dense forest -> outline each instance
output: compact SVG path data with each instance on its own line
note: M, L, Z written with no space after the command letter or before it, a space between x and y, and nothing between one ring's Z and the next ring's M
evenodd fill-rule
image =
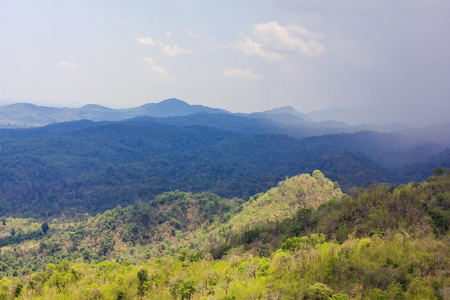
M375 182L384 182L396 186L403 183L425 180L430 170L438 165L450 168L450 151L438 145L428 144L411 148L408 141L391 134L363 132L297 139L289 136L263 133L233 131L197 125L185 125L167 124L172 118L156 120L155 118L143 117L119 122L103 122L81 121L54 124L37 128L0 130L0 216L51 218L62 215L73 216L79 213L98 213L118 206L127 206L137 201L146 202L165 192L177 190L196 193L211 192L223 197L248 199L252 195L274 186L279 181L287 177L320 169L328 178L338 182L345 192L357 187L366 187Z
M145 117L113 122L74 121L33 128L0 130L0 299L346 299L448 299L450 295L449 227L450 221L450 150L434 143L416 144L409 139L395 134L363 132L317 136L299 139L267 130L266 125L233 116L198 114L176 118L155 118ZM220 122L221 118L232 119L234 123Z
M397 188L384 184L373 184L366 188L356 188L344 195L337 184L329 180L319 170L285 179L264 193L255 194L247 200L222 197L209 192L195 193L176 191L166 192L147 201L138 201L127 207L118 207L93 216L79 214L74 217L62 215L46 223L37 219L4 217L1 224L0 299L43 299L448 299L450 292L450 252L448 232L450 223L450 170L440 167L433 170L433 175L424 182L412 182Z

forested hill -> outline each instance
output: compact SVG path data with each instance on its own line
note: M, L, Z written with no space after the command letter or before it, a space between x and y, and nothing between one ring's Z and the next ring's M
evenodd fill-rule
M213 113L230 113L225 110L221 109L212 108L200 105L191 105L179 99L172 98L156 103L148 103L139 107L123 109L113 109L93 104L89 104L79 108L69 108L65 107L61 108L40 106L28 103L18 103L4 106L0 106L0 128L22 128L40 126L61 122L80 120L84 119L94 121L117 121L142 116L160 117L177 116L182 116L200 112Z
M137 202L129 207L118 207L93 217L81 213L74 218L63 216L48 223L40 223L33 219L3 218L0 229L0 297L7 299L171 299L315 299L446 299L450 291L450 260L448 232L450 224L450 171L443 168L436 168L432 177L423 183L414 182L395 189L384 184L372 185L367 189L356 189L349 195L343 195L337 186L317 170L311 175L303 174L287 179L268 191L256 195L247 202L237 198L227 199L211 193L192 194L177 191L165 193L144 203Z
M238 197L246 199L259 191L272 187L280 180L288 176L320 169L334 181L338 181L345 190L358 186L366 186L374 182L402 183L413 180L419 181L428 176L432 160L425 164L417 164L414 173L406 174L400 168L388 169L375 160L390 154L400 156L401 151L393 152L385 143L396 139L388 135L369 133L344 134L310 138L301 140L282 135L233 132L199 125L181 126L165 124L150 118L140 118L119 122L102 122L80 121L55 124L39 128L0 131L0 213L5 216L13 215L41 217L82 212L100 212L118 205L128 205L138 200L145 201L166 191L177 190L195 192L210 191L226 197ZM447 161L439 161L440 165L447 166Z
M0 106L0 128L25 128L36 127L63 122L80 120L103 121L117 121L140 117L151 118L159 122L182 126L191 125L200 125L241 132L250 132L284 134L298 138L328 134L351 133L362 131L389 132L401 132L403 140L406 135L413 141L429 142L450 145L450 137L447 123L438 124L425 128L412 128L405 125L392 123L375 125L366 124L367 120L362 117L360 125L349 125L343 122L335 121L336 114L324 114L331 119L314 116L315 114L303 114L288 106L260 112L246 114L242 113L232 113L222 109L208 107L200 105L191 105L181 100L173 98L164 100L158 103L148 103L139 107L123 109L113 109L93 104L89 104L79 108L67 108L45 107L26 103L22 103ZM346 114L358 115L362 111L348 110Z

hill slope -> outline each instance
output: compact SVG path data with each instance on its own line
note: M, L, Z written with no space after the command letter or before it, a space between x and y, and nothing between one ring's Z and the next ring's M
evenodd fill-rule
M93 121L117 121L142 116L160 117L177 116L182 116L200 112L213 113L227 113L227 111L222 109L217 109L199 105L190 105L183 101L173 98L156 103L150 103L139 107L127 109L112 109L98 105L89 104L79 108L59 108L39 106L26 103L13 104L0 107L0 128L10 128L31 127L47 125L55 123L86 119Z
M0 271L3 277L0 292L1 297L19 297L23 299L81 299L85 298L128 299L142 298L161 299L184 298L189 299L240 299L263 298L309 299L445 299L450 291L450 283L447 272L450 267L448 232L449 228L450 174L449 170L436 170L436 175L422 183L414 183L393 189L383 185L373 185L368 190L359 189L351 195L328 200L324 197L330 183L320 172L315 172L314 177L302 175L286 180L242 208L242 201L235 199L224 199L212 194L166 193L146 203L138 203L125 208L118 208L93 217L81 215L74 219L64 217L49 224L49 228L30 219L4 219L0 234L11 238L1 238ZM279 204L272 207L284 210L283 203L302 203L291 198L304 199L297 194L305 183L311 183L311 196L316 195L315 205L308 202L287 216L243 226L237 231L232 230L242 214L262 212L259 203L271 205L270 198Z
M357 186L366 186L374 182L388 182L392 184L423 180L438 163L446 168L450 165L447 155L438 155L423 164L414 163L414 167L390 169L381 166L389 161L403 162L414 161L416 157L426 157L440 148L432 144L413 152L404 152L409 148L408 141L403 142L397 135L365 132L298 139L282 135L233 132L204 126L192 125L187 126L172 124L146 117L117 122L102 122L80 121L55 124L39 128L8 130L0 130L0 199L1 215L41 216L35 212L46 211L46 215L81 212L100 212L118 205L128 205L138 200L146 200L164 192L177 189L189 192L209 191L225 197L247 198L261 190L268 189L287 176L320 169L334 181L338 181L345 191Z
M329 153L330 149L324 150L296 139L278 135L239 134L200 126L179 127L150 122L140 124L122 123L98 124L94 126L36 139L0 140L1 183L0 188L2 215L15 214L34 216L38 210L54 214L81 212L99 212L120 205L127 205L139 200L145 200L167 191L178 189L193 192L210 191L226 197L240 197L247 198L260 190L274 186L280 179L302 172L311 172L321 165L313 165L312 161ZM375 181L388 181L388 172L374 163L370 164L362 154L351 158L361 165L358 177L350 177L348 186L355 185L356 180L365 184ZM332 174L338 177L341 171L335 167ZM326 167L323 172L329 173Z

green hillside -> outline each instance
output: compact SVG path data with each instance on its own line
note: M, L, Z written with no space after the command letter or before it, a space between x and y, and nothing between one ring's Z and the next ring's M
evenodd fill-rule
M342 195L340 189L336 187L334 183L324 177L320 171L316 170L312 175L304 174L293 177L279 183L276 187L269 190L263 194L256 195L249 200L244 206L241 212L231 219L228 224L230 234L241 232L245 229L248 230L260 226L269 222L273 223L282 221L283 219L290 218L300 209L315 209L321 204L331 199L340 199Z
M450 256L448 232L450 223L450 171L437 167L433 176L423 183L414 182L395 189L383 184L373 185L366 189L357 189L345 195L319 171L291 177L264 193L256 195L247 202L236 198L228 199L209 193L194 194L176 191L165 193L146 202L139 202L124 208L118 207L92 217L82 213L74 218L63 216L45 225L33 219L4 218L1 225L0 298L43 299L447 299L450 291Z

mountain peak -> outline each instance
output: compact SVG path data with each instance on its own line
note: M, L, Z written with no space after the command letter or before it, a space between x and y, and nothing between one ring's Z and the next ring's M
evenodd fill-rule
M108 111L113 110L110 108L95 104L88 104L86 105L85 105L78 109L81 111L88 110L99 110Z
M35 109L40 107L34 104L28 103L13 103L15 104L11 104L3 106L2 107L3 110L7 110L24 109Z
M136 108L126 109L127 112L135 115L129 117L132 117L144 115L149 116L160 118L180 116L183 116L195 113L203 112L208 113L228 113L228 111L221 109L211 108L206 106L200 105L192 105L182 100L175 98L171 98L162 101L158 103L149 103Z
M304 115L296 110L291 106L283 106L281 107L272 109L272 110L263 111L262 113L269 114L289 114L300 117L303 117Z
M167 99L160 102L158 104L166 103L181 104L185 104L189 105L188 103L182 100L175 98L169 98L171 99Z
M277 122L281 124L290 125L297 124L303 124L308 122L306 115L299 112L290 106L285 106L276 108L257 113L252 113L248 116L268 119Z
M166 99L159 102L148 103L143 105L139 107L133 108L128 109L128 110L141 109L160 109L161 107L165 108L170 107L187 107L192 106L186 102L185 101L174 98L169 98L171 99Z

